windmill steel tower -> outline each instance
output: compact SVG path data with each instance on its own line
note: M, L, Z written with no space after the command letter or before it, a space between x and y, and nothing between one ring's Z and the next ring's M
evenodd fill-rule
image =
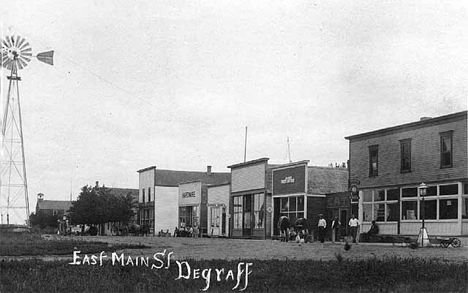
M25 39L19 36L8 36L2 41L1 56L2 66L11 72L7 75L8 85L6 102L4 108L2 126L2 141L0 175L0 202L1 224L29 224L29 204L24 145L19 87L19 82L22 78L18 75L18 71L26 67L33 56L31 47ZM53 51L47 51L34 56L39 60L48 64L53 65Z

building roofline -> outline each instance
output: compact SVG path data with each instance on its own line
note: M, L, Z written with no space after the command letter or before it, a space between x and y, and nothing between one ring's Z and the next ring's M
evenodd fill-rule
M236 164L228 166L226 167L229 168L236 168L253 164L262 162L267 161L270 159L268 158L260 158L258 159L257 159L249 161Z
M368 132L349 136L345 137L345 139L350 140L359 139L379 135L386 133L394 133L399 132L405 130L418 128L425 127L441 123L442 122L447 122L451 120L455 121L457 120L466 119L468 111L464 111L451 114L423 120L418 121L390 127Z
M207 185L208 188L215 187L223 186L232 184L229 182L223 182L225 183L211 184Z
M276 169L286 168L298 165L301 165L306 164L306 165L311 161L307 160L303 160L301 161L294 162L278 165L279 166L270 167L269 169L275 170Z
M156 166L151 166L146 168L138 170L136 171L139 173L144 172L152 169L156 169Z

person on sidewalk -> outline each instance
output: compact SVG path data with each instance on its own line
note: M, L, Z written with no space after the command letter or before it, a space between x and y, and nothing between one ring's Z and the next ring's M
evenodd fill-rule
M341 223L338 218L339 217L335 217L333 221L332 222L331 226L332 230L332 243L339 240L340 235L339 235L341 224Z
M351 234L353 241L353 243L356 243L356 239L358 231L360 224L359 220L354 216L354 213L349 221L350 234Z
M319 213L318 229L319 239L321 243L324 243L325 237L325 230L327 225L326 221L321 213L320 215Z

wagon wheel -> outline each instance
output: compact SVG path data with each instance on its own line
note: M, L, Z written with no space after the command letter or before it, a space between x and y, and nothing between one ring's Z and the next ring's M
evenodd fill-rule
M452 246L456 248L461 246L461 242L460 239L456 238L455 237L452 241Z
M121 230L123 236L128 236L129 230L127 226L126 226L122 228L122 232Z
M441 241L441 246L445 248L446 248L450 245L449 242L445 241L443 241L442 243Z
M119 232L119 230L117 226L118 225L113 225L111 229L111 234L114 236L118 236Z

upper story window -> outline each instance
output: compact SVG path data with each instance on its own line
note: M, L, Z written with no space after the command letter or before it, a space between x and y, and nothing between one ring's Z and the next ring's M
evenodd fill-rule
M151 187L148 187L148 202L151 202Z
M145 200L145 189L142 189L142 201L144 204Z
M452 137L453 131L448 131L450 132L446 132L440 133L440 142L441 160L440 158L441 164L441 168L445 168L452 167L453 158L452 143Z
M402 173L411 171L411 139L400 140L400 149L401 167L401 171Z
M378 145L372 145L374 146L369 146L369 177L373 177L378 176Z

